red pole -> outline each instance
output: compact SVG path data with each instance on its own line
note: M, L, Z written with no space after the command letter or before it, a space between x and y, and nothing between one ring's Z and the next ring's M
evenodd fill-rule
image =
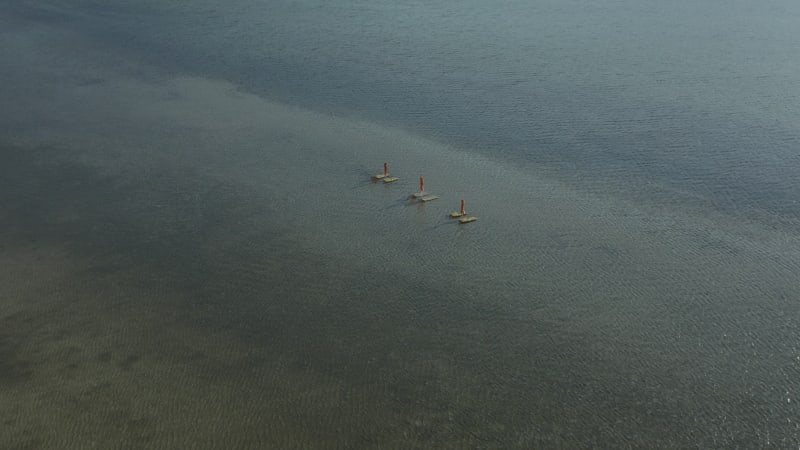
M424 192L424 177L420 177L420 192Z
M462 198L461 203L461 208L460 213L461 215L465 215L466 214L465 209L465 202Z
M384 176L388 176L388 162L384 162Z

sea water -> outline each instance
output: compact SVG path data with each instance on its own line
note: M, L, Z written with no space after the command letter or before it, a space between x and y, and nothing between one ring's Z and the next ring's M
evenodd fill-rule
M800 441L798 316L800 135L798 6L785 0L762 3L613 1L407 2L120 2L2 2L9 66L0 95L19 108L3 112L4 266L12 267L5 277L0 356L8 444L79 448L147 442L149 446L395 447L791 447ZM421 175L437 200L423 205L408 199ZM461 225L447 217L463 198L477 222ZM371 182L386 160L398 183Z

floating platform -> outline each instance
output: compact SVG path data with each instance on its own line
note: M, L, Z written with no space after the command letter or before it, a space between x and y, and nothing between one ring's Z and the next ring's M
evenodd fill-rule
M465 216L467 214L465 208L465 202L462 198L461 202L461 206L459 211L453 212L448 215L452 218L456 218Z
M392 176L385 176L387 177L383 177L382 179L384 183L391 183L399 180L401 178Z
M422 202L426 202L434 200L439 198L439 196L435 195L426 195L420 198L421 203Z
M419 191L410 195L411 198L419 199L428 196L427 192L425 192L425 188L424 177L420 177L419 182Z
M477 217L473 216L469 216L471 217L464 217L458 220L459 223L462 224L473 222L477 220Z
M386 178L389 177L389 173L388 162L384 162L384 170L382 174L377 174L372 176L373 181L374 180L381 180Z

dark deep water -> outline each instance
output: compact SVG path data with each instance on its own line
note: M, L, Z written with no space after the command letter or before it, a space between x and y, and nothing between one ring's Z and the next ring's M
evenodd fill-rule
M0 101L0 405L0 447L21 448L354 448L794 448L800 446L800 289L796 283L800 264L800 5L794 2L514 1L495 3L461 2L175 1L0 1ZM440 200L422 205L406 200L420 174ZM479 221L462 227L446 217L463 197ZM387 159L401 180L391 186L368 181Z
M796 28L800 8L791 2L772 1L757 5L712 1L690 4L654 2L514 1L501 4L442 2L432 5L409 2L347 2L335 6L320 2L236 2L231 5L208 2L150 7L125 5L85 7L63 19L163 66L230 80L248 90L277 100L411 128L517 164L547 165L559 169L561 177L596 178L605 182L666 183L671 190L690 190L712 198L713 206L729 211L756 207L778 215L798 216L800 190L794 181L800 164L797 152L799 46Z

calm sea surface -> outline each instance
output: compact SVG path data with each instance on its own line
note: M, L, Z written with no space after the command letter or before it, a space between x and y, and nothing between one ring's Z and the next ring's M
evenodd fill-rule
M778 214L798 215L800 188L794 181L800 166L797 150L800 56L796 28L800 7L788 1L771 1L758 5L713 1L694 2L578 1L509 1L498 5L481 2L346 2L332 6L324 2L280 2L242 1L227 5L208 1L143 8L127 4L81 9L88 16L72 18L104 39L120 39L124 49L138 52L164 65L230 80L244 88L273 99L407 127L519 165L547 165L563 170L563 176L611 181L662 182L675 189L696 191L713 198L715 208L763 208Z
M0 278L0 405L0 447L24 448L798 448L800 438L800 3L794 1L513 0L500 2L414 1L22 1L0 0L0 48L9 68L0 74L0 262L9 269ZM438 200L423 204L408 200L421 175ZM460 226L447 216L463 200L478 222ZM400 182L369 182L386 160Z

